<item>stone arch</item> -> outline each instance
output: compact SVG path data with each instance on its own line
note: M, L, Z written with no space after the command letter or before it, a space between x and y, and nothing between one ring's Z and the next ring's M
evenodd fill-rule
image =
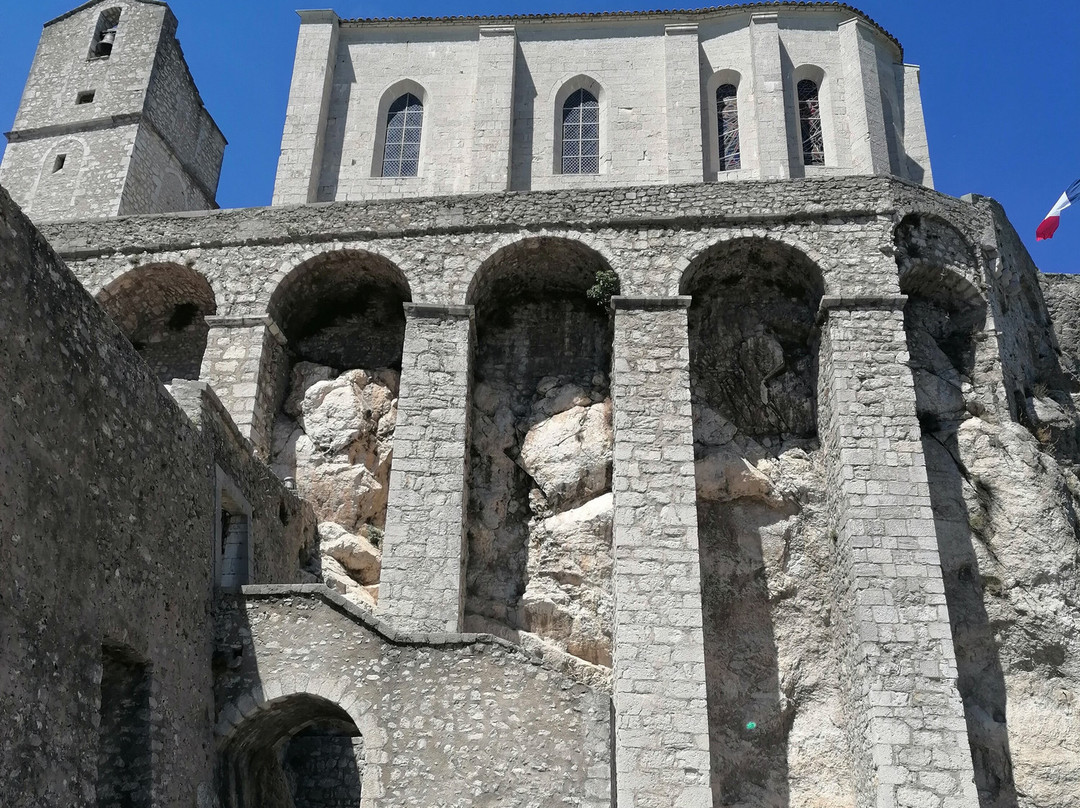
M893 231L893 235L899 279L902 285L910 272L920 271L925 282L932 282L931 270L935 269L942 275L942 281L965 299L977 304L981 301L985 306L985 300L980 290L980 265L975 246L969 237L954 225L935 214L913 211L902 216Z
M370 806L380 790L378 765L369 766L367 760L377 761L379 756L370 754L374 742L381 749L381 736L371 715L359 709L357 700L340 701L332 688L313 686L265 700L263 693L266 689L282 690L280 684L264 682L262 687L246 695L224 712L237 718L236 722L219 722L220 798L222 808L291 808L302 794L306 804L353 806ZM245 705L248 709L242 714L236 705Z
M597 664L610 665L611 619L611 410L609 378L613 331L608 299L618 289L618 277L603 255L577 240L546 235L520 239L502 247L480 266L473 278L466 300L475 306L476 339L473 352L467 513L466 626L520 641L527 632L554 649L565 651Z
M683 252L672 261L668 294L686 294L687 284L709 254L718 254L724 249L724 245L739 242L758 241L778 245L778 249L790 251L792 255L802 256L824 279L824 294L838 294L833 288L837 280L830 275L836 268L829 249L832 245L828 242L816 245L798 237L793 233L773 233L764 228L751 228L717 234L709 233L688 241Z
M174 263L156 263L133 268L114 279L98 293L97 300L120 328L161 381L166 384L174 378L199 380L209 329L206 318L216 313L217 305L213 290L206 278L193 268Z
M801 682L798 701L784 687L799 676L792 660L833 643L825 620L806 617L831 598L827 510L821 492L826 490L817 435L817 316L825 286L822 269L804 253L773 238L741 237L713 243L690 260L681 278L681 292L692 297L688 318L704 638L712 781L714 804L788 804L790 772L808 770L805 750L789 741L796 722L832 726L844 698L836 682ZM854 792L852 773L840 764L822 769L819 760L813 770L841 802L845 789ZM844 733L838 728L822 740L835 748L821 759L842 761L846 752ZM798 632L778 631L777 626L795 626ZM789 570L799 570L797 586Z
M275 378L277 410L271 444L271 465L281 478L294 478L300 494L314 506L323 538L332 538L341 551L334 556L312 561L328 583L355 601L370 606L376 602L380 576L381 538L385 523L400 373L406 324L403 304L412 298L404 273L389 259L364 250L341 250L310 257L280 281L268 304L268 314L279 326L287 344L281 356L263 362Z
M758 321L764 304L776 307L770 327L776 346L759 346L775 354L776 368L772 371L760 365L766 358L741 367L758 370L746 378L745 384L725 385L726 392L720 390L706 391L699 386L711 378L735 372L733 361L740 361L728 350L699 355L699 360L708 364L698 368L694 390L706 399L711 395L741 432L751 436L781 434L796 437L812 437L816 431L816 408L793 402L762 401L762 386L775 379L781 367L788 367L787 373L795 372L793 354L800 352L798 373L806 377L795 398L813 397L816 387L811 377L815 362L811 346L818 306L825 288L821 269L804 253L782 242L763 238L736 238L715 243L689 262L680 279L680 293L695 298L690 311L692 344L698 327L701 336L716 337L721 331L704 325L715 320L721 329L734 317L746 319L740 334L731 334L736 339L756 333L764 334Z

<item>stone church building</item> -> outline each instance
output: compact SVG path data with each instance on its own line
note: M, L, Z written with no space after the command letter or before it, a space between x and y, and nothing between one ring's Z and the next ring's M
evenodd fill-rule
M218 211L215 198L226 141L198 94L176 36L177 18L160 0L92 0L45 25L0 170L0 712L0 805L90 808L466 808L1070 808L1080 802L1080 288L1071 276L1041 276L997 202L934 192L916 68L881 25L845 3L756 3L686 11L420 19L344 19L329 11L302 11L272 206Z

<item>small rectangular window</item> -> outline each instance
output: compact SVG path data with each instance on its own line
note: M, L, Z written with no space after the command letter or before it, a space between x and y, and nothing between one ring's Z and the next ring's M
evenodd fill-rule
M76 104L79 105L89 104L93 102L96 94L94 90L88 90L77 93Z
M52 173L57 173L63 169L65 165L66 161L66 154L61 154L56 156L53 164Z

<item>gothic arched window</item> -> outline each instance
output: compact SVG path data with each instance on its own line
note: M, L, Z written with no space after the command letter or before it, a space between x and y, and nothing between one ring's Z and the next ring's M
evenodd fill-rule
M803 79L798 82L797 88L803 159L805 165L825 165L825 160L818 84L811 79Z
M599 145L600 135L599 106L596 96L584 89L579 89L571 94L563 104L562 117L562 145L561 174L599 174Z
M423 117L423 105L419 98L407 92L392 103L387 114L384 144L382 177L417 177Z
M716 93L718 142L719 150L719 171L737 170L741 168L741 159L739 133L739 124L737 102L737 88L732 84L728 83L718 86Z

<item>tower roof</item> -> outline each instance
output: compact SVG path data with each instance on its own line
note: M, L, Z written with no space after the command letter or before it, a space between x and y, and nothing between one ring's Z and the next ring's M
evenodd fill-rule
M98 5L112 1L110 0L89 0L89 1L45 23L43 27L47 27L70 17L83 11ZM131 0L129 1L153 5L162 6L168 8L168 4L162 0Z

